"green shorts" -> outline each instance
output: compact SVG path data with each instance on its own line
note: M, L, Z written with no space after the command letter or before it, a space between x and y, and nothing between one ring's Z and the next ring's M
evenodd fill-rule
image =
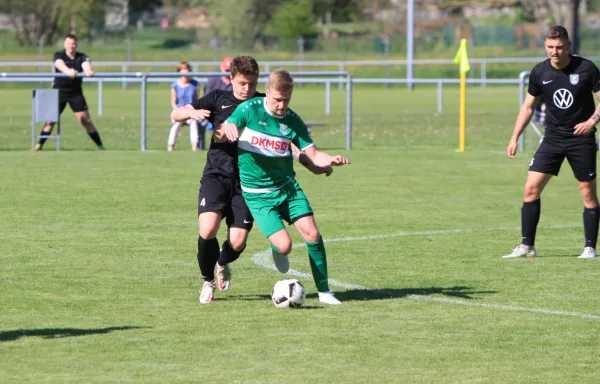
M291 224L301 217L312 215L313 211L305 195L296 180L292 180L277 191L266 193L256 193L242 192L243 196L256 224L267 238L285 227L281 219L283 219Z

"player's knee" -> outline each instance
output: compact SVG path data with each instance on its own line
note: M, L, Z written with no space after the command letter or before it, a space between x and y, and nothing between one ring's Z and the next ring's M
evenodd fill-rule
M288 242L280 242L282 243L273 244L277 251L279 253L283 255L287 255L291 253L292 249L292 246L291 241L286 241Z
M524 191L524 195L525 201L533 201L539 199L541 194L541 189L539 186L532 184L527 184L525 187Z
M241 251L245 248L246 244L246 240L247 239L238 237L236 238L230 238L229 241L230 244L232 249L237 252Z
M218 227L204 226L199 229L199 234L202 238L207 239L211 239L216 237L219 228Z

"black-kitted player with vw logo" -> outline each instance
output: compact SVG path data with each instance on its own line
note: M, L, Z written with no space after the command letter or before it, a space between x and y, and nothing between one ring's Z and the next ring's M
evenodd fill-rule
M567 159L578 182L584 205L583 217L585 237L584 251L578 258L595 258L600 213L597 195L596 180L596 157L595 126L600 119L600 106L596 109L593 95L600 99L600 72L594 63L581 57L570 55L571 45L566 28L554 25L545 35L545 48L549 59L537 64L530 73L528 93L517 117L513 133L507 148L508 157L515 158L518 138L528 124L534 112L536 106L540 101L546 104L546 128L544 138L531 161L524 191L524 202L521 210L522 242L509 254L503 258L536 257L535 237L540 215L540 197L543 190L553 175L557 176L564 159Z

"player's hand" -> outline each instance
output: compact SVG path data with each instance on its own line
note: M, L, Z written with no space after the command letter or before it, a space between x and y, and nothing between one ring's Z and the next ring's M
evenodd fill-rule
M238 140L239 138L239 132L237 126L230 124L225 123L221 125L217 131L218 135L217 136L225 139L230 142L234 142Z
M93 70L85 70L85 75L88 77L93 77L95 73Z
M595 124L593 120L588 120L586 121L575 125L574 135L586 135L590 133L593 128Z
M308 168L312 173L316 175L320 175L325 174L325 176L330 176L333 172L333 167L329 166L325 167L315 166L317 165L313 165L308 167Z
M517 141L515 140L511 140L508 145L507 148L507 154L510 159L515 158L516 153L517 149Z
M209 110L201 109L197 110L192 108L189 112L189 118L195 120L201 120L206 119L210 116L211 112Z
M68 73L69 77L74 78L76 77L77 73L78 72L74 69L70 69Z
M340 155L334 155L336 156L331 156L330 166L341 166L350 163L348 159Z

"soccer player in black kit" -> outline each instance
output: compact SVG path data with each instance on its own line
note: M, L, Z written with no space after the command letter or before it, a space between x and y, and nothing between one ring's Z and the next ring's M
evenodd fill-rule
M549 59L535 66L530 74L528 93L517 117L513 133L507 148L507 153L510 158L515 158L518 138L528 124L537 104L541 101L546 104L546 129L544 139L531 161L524 191L524 201L521 211L522 243L503 258L536 257L535 237L540 215L540 197L544 188L552 177L558 175L562 162L567 159L578 182L584 205L583 215L585 242L584 250L578 258L595 258L600 214L596 185L596 157L595 126L600 120L600 106L596 109L593 95L600 99L600 73L595 64L584 58L570 54L570 43L567 31L563 26L554 26L547 31L545 38L545 48Z
M222 292L229 288L231 278L230 263L238 259L245 247L248 235L253 225L253 218L242 196L237 157L237 142L216 143L212 138L207 155L207 160L200 183L198 202L198 211L199 231L197 256L203 283L199 299L200 303L207 304L213 302L215 284ZM208 119L214 127L220 127L241 103L252 98L266 95L256 92L258 82L259 68L255 59L250 56L237 56L231 64L231 83L234 90L214 90L193 103L174 110L171 117L176 121L186 121L190 119ZM309 162L296 151L294 157L313 173L330 175L332 171L331 167L320 168ZM228 237L220 247L216 237L222 218L225 218L228 229Z
M76 77L77 73L84 72L86 76L90 77L94 75L90 58L82 52L77 52L77 36L70 34L65 37L64 44L64 50L55 53L53 60L55 73L63 73L69 75L69 77L55 77L53 83L53 88L59 90L59 113L62 113L68 102L77 119L85 128L88 134L101 151L105 149L98 132L90 118L86 101L82 89L82 78ZM40 135L40 139L35 148L36 151L41 151L47 139L46 135L50 135L54 126L55 122L47 122L44 126Z

